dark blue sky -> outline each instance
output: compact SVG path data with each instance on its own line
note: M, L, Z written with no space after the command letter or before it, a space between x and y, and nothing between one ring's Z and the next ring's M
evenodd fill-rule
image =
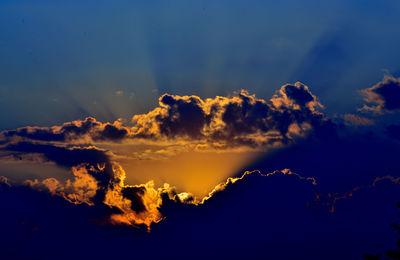
M0 113L0 129L8 129L28 125L53 125L91 115L103 121L111 121L121 117L128 118L136 113L146 112L156 105L158 96L166 92L183 95L195 94L205 97L228 94L241 88L246 89L262 98L267 98L283 84L301 81L309 86L327 108L327 113L353 112L362 101L355 91L371 86L380 80L387 71L397 77L400 72L398 47L400 43L399 20L400 3L396 0L368 1L293 1L112 1L14 1L2 0L0 4Z

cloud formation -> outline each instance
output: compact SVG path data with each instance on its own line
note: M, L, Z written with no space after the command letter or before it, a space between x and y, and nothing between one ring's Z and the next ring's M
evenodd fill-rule
M373 189L380 185L384 187L388 184L392 184L399 185L400 183L400 177L391 176L390 174L385 176L379 176L374 179L371 184L364 186L357 186L348 191L340 193L341 192L329 193L325 194L315 193L315 199L313 203L313 206L319 205L328 208L330 213L334 213L336 209L337 205L339 201L347 200L353 197L357 193L368 191ZM307 203L310 205L312 203Z
M97 182L95 178L88 172L88 165L83 164L76 167L72 167L72 172L74 176L74 181L68 180L63 184L55 178L49 178L45 179L40 182L36 179L32 181L33 180L26 180L25 183L29 186L35 189L42 190L46 190L53 195L60 196L64 198L68 201L74 204L80 204L85 203L89 205L94 205L93 199L96 195L98 188ZM97 171L92 166L90 171Z
M266 174L263 174L259 171L245 172L242 176L235 178L230 177L223 183L217 185L208 195L203 198L198 198L189 192L178 192L176 188L166 183L160 188L156 188L152 180L145 184L135 185L125 185L124 182L126 175L121 165L113 164L114 178L111 182L105 195L104 204L116 209L118 212L111 215L109 218L110 223L114 224L135 226L144 225L150 230L150 226L161 221L165 218L161 213L163 204L168 201L180 204L193 205L198 206L206 204L208 200L236 183L243 182L251 176L255 176L267 177L279 175L291 175L315 185L317 180L311 177L306 178L294 173L287 169Z
M269 101L259 99L243 90L232 97L219 97L203 100L196 96L181 96L165 94L160 97L159 106L147 114L135 115L132 119L133 125L132 130L134 136L150 139L160 139L164 138L171 139L182 138L201 142L198 147L210 147L224 149L243 146L254 148L262 148L269 145L287 143L298 137L305 136L312 130L319 134L334 132L334 125L317 109L323 107L305 85L298 83L284 85Z
M364 101L368 104L366 104L359 110L364 111L371 112L375 114L381 114L398 111L400 108L400 78L395 78L390 76L386 76L383 81L379 82L375 85L369 88L361 90L361 93L364 97Z
M53 162L57 165L71 170L72 178L64 182L56 178L47 178L43 180L29 180L25 183L35 189L47 191L53 195L61 197L74 204L100 205L107 206L112 212L107 220L114 224L150 227L153 223L157 223L164 219L161 209L166 202L196 206L205 205L211 198L237 183L242 183L252 176L292 175L315 185L317 180L311 178L304 178L288 170L276 171L264 175L258 171L248 172L237 178L229 178L224 182L214 187L208 195L199 199L189 191L181 191L167 183L157 188L154 181L133 185L125 184L126 173L117 159L126 155L115 155L112 146L102 146L112 149L99 148L103 144L133 144L149 142L161 146L161 150L143 149L143 154L171 153L168 145L174 144L174 155L179 150L176 146L198 150L214 149L220 151L231 151L237 149L250 149L258 151L265 151L272 147L296 143L297 139L313 136L332 142L336 136L336 125L319 110L324 107L303 83L283 85L270 100L260 99L244 90L229 97L219 97L203 99L197 96L183 96L164 94L159 99L159 106L146 114L134 115L130 123L124 125L121 120L113 123L102 123L91 117L51 127L24 127L14 130L0 132L0 156L17 160L32 160ZM347 114L342 118L354 125L372 125L373 121L353 114Z
M4 143L6 140L7 142L16 141L23 139L27 139L41 141L68 142L87 142L87 143L99 141L119 141L127 137L129 133L129 129L123 126L117 120L113 124L109 123L101 123L92 117L88 117L85 119L65 123L60 126L44 127L33 127L29 126L20 128L13 130L7 130L0 133L0 137L2 137Z
M66 123L59 126L45 127L34 127L30 126L0 132L0 155L4 160L50 162L67 169L72 173L72 178L62 182L56 177L41 179L26 180L25 184L37 190L47 191L53 195L62 197L73 204L106 205L115 212L109 217L110 223L130 225L144 225L148 227L153 223L161 221L163 217L159 210L165 199L179 203L194 205L203 204L210 198L234 183L243 181L247 176L257 173L246 173L238 178L230 178L224 183L217 185L205 198L197 198L189 191L177 192L176 188L167 184L157 189L153 181L136 185L125 185L126 173L116 159L127 155L114 155L113 146L107 146L110 150L99 148L103 144L111 144L152 142L162 147L158 151L143 150L143 154L171 154L171 148L168 144L174 143L172 154L188 149L230 151L237 149L248 149L263 151L273 146L279 146L293 142L298 138L303 138L312 133L317 135L335 132L335 125L318 110L323 107L304 83L286 84L269 100L260 99L243 90L230 97L220 97L202 99L197 96L183 96L164 94L159 99L159 106L146 114L134 115L130 123L124 125L121 121L102 123L91 117ZM278 173L293 174L286 170Z
M102 142L111 142L118 143L124 140L132 142L141 140L174 142L178 140L184 141L186 145L190 145L196 149L217 149L222 150L244 147L264 150L272 145L286 144L299 137L304 137L312 132L321 135L335 133L335 125L321 113L317 110L323 107L307 87L298 81L297 83L284 85L270 100L259 99L243 90L230 97L221 97L209 98L204 100L197 96L183 96L164 94L159 99L159 106L146 114L134 115L130 124L124 125L119 121L112 123L102 123L91 117L66 123L60 126L44 127L24 127L13 130L4 131L0 133L0 143L7 144L24 141L58 142L72 144L90 144Z
M238 182L245 182L248 177L255 175L265 177L269 177L275 175L291 175L297 177L298 179L306 181L316 185L316 180L310 177L306 178L294 173L287 169L266 174L263 174L259 171L246 172L239 177L234 178L230 177L223 183L219 184L206 196L202 198L198 198L189 192L178 192L176 188L165 182L162 187L156 188L154 182L150 181L144 184L136 185L126 185L124 182L126 177L126 173L120 165L113 163L114 178L110 182L104 198L104 204L116 209L119 211L113 214L109 217L110 224L129 225L133 226L144 225L150 230L151 224L161 222L164 218L161 212L161 208L166 201L175 203L199 206L204 204L215 195Z
M382 143L381 139L371 138L372 134L362 136L358 134L365 128L351 128L353 136L346 138L336 136L336 125L320 111L324 107L306 86L300 83L284 85L270 100L260 99L244 90L231 96L205 99L195 96L162 95L156 108L145 114L133 116L131 122L102 123L91 117L51 127L26 127L0 132L0 157L3 161L21 162L50 163L69 170L71 175L66 180L56 176L49 178L29 178L23 187L14 186L13 179L0 176L0 189L21 190L30 194L35 192L43 197L79 211L83 209L91 212L90 219L103 224L125 225L155 230L161 226L154 223L175 223L182 228L188 216L196 216L181 238L194 229L214 231L224 225L223 233L228 234L237 228L248 233L249 220L258 221L260 227L267 222L271 225L260 233L265 236L279 219L290 232L292 227L301 227L299 234L308 234L308 227L297 223L315 224L314 210L324 209L322 214L336 213L338 205L350 201L353 195L366 192L361 181L365 177L370 183L376 176L376 165L383 165L393 172L390 164L400 148L395 142ZM122 166L129 156L152 163L155 157L171 157L183 151L189 151L197 156L199 151L212 150L211 156L220 151L263 151L282 146L286 147L268 154L268 159L264 164L261 157L255 165L245 168L262 170L247 171L238 177L224 177L213 183L209 193L204 196L195 196L194 192L166 179L166 183L160 185L149 176L145 181L126 182L127 174ZM337 126L358 125L372 126L374 121L354 114L339 116L344 124ZM371 186L380 188L382 181L399 184L398 176L377 177ZM181 158L173 162L189 164L189 171L180 171L176 174L187 174L192 178L190 170L199 171L205 181L205 172ZM387 127L387 134L396 139L397 125ZM215 222L214 213L223 212L220 222ZM303 177L285 168L290 168L312 177ZM127 165L126 170L133 175L146 175L141 172L130 171ZM236 219L234 225L229 222L232 216ZM212 220L200 224L204 217ZM283 228L279 227L276 234L281 234ZM299 220L299 211L304 213ZM297 219L293 221L294 213Z

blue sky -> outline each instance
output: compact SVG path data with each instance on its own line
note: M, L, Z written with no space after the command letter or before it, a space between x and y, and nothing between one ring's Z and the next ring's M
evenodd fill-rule
M120 117L128 118L135 113L143 113L156 105L158 96L165 92L183 95L197 94L203 97L226 95L242 88L262 98L267 98L283 84L300 81L309 86L331 113L354 111L361 100L355 91L376 84L388 72L398 77L400 72L398 47L400 43L398 11L400 7L399 1L245 1L112 1L10 1L2 0L0 6L0 113L2 120L0 129L9 129L29 124L42 125L56 124L90 115L104 121L112 121Z

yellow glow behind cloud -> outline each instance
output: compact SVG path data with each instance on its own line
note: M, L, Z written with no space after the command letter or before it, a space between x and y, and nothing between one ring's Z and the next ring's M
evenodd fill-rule
M126 180L126 184L134 185L140 183L145 183L150 180L154 180L157 186L161 186L164 182L176 187L178 191L187 191L192 193L198 197L204 197L218 184L225 181L227 178L239 173L241 169L258 157L260 153L252 152L237 152L227 153L205 152L195 152L193 151L180 154L161 160L130 160L121 163L125 170L127 175Z

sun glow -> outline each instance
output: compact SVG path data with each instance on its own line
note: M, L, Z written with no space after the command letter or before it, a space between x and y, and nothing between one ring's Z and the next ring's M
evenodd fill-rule
M218 184L224 181L229 177L233 176L241 172L244 167L245 167L260 155L254 152L227 153L197 152L187 152L160 160L136 160L122 161L121 164L127 172L126 183L133 185L139 183L145 183L150 180L154 180L158 187L165 182L177 187L178 191L188 191L198 197L203 197Z

